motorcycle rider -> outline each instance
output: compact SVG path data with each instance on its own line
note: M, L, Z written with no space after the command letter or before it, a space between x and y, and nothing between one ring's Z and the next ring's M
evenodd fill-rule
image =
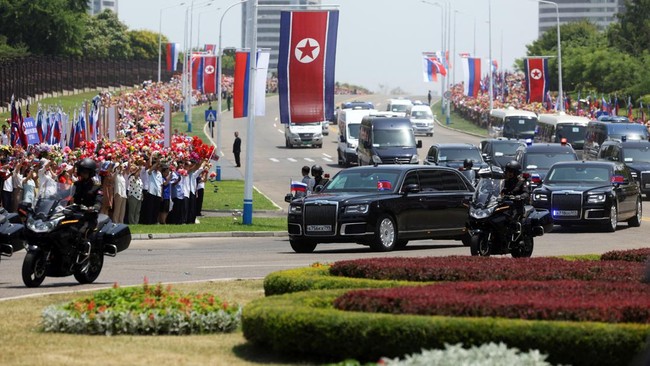
M321 166L319 165L313 165L311 168L311 173L315 182L314 187L327 183L328 179L324 178L323 177L323 170Z
M81 230L84 240L84 252L83 257L89 257L91 249L91 237L93 232L97 225L98 214L101 208L103 197L101 186L92 178L96 175L97 164L92 158L85 158L77 163L76 170L78 179L73 185L74 189L73 200L74 204L85 206L85 210L84 214L86 221Z
M523 215L524 211L524 203L529 201L529 197L530 195L528 187L528 182L522 176L522 170L521 165L517 160L512 160L506 164L504 171L505 178L503 187L501 191L501 196L514 196L514 203L511 209L513 211L512 222L518 222Z
M473 161L470 159L465 159L463 162L463 166L459 168L459 172L460 170L464 176L465 175L472 184L473 185L477 184L476 183L476 173L473 169Z

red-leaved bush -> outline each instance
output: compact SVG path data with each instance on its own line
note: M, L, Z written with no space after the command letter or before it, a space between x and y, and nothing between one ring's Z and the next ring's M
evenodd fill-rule
M606 261L617 260L637 262L647 262L650 258L650 248L641 248L637 249L614 251L610 251L605 253L601 256L601 260Z
M562 280L558 281L495 281L442 283L433 285L384 289L350 291L335 300L334 306L341 310L403 314L484 317L500 317L539 320L596 321L614 323L650 323L650 285L638 283L613 283L602 281L586 281Z
M552 280L577 280L627 282L639 282L643 274L644 264L638 262L616 261L569 261L558 258L539 257L533 258L506 258L458 256L447 257L393 258L374 258L342 261L336 262L330 268L330 275L349 277L388 280L429 281L468 281L513 280L545 281Z

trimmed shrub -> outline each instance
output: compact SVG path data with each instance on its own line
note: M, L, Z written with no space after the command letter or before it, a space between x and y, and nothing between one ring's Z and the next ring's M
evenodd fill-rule
M264 282L264 287L265 295L267 296L319 289L330 289L377 288L381 288L410 285L415 284L404 281L379 281L371 279L336 277L329 275L329 267L315 266L317 267L300 268L273 272L265 277Z
M650 258L650 248L642 248L638 249L610 251L605 253L601 256L601 260L606 261L619 261L642 262L647 262Z
M336 276L385 280L420 281L475 281L498 280L524 280L537 281L560 280L595 280L621 282L639 282L642 277L644 267L642 263L615 261L568 261L563 259L547 257L523 258L494 258L463 256L448 256L450 257L392 258L373 258L343 261L335 262L330 268L330 274Z
M521 281L486 281L482 282L451 282L425 286L351 291L335 300L334 307L340 310L402 314L514 318L536 320L598 321L613 323L650 323L650 285L638 283L612 283L600 281L547 281L543 282Z
M255 300L245 307L242 316L242 328L246 339L260 346L267 347L284 354L307 354L312 357L319 356L336 361L352 358L362 361L376 361L383 357L400 357L426 349L442 349L445 343L453 344L462 343L468 346L479 346L486 343L501 342L521 350L537 349L549 355L548 362L576 365L626 365L644 348L646 339L650 334L650 324L613 324L590 322L536 321L515 319L401 315L349 312L333 309L333 300L348 291L339 289L314 291L267 297Z

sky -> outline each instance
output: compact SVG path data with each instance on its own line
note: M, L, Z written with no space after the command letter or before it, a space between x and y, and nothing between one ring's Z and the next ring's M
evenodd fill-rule
M440 90L440 82L423 82L421 52L439 50L441 46L441 9L437 6L424 3L420 0L322 0L323 4L338 4L340 13L338 33L336 63L336 81L358 85L375 92L387 92L398 87L410 94L425 95L429 89L436 95ZM491 0L492 35L491 56L498 61L499 67L512 70L515 59L525 55L526 45L538 38L538 3L534 0ZM178 6L182 2L189 4L190 0L119 0L118 17L132 30L146 29L157 32L159 28L172 42L183 43L185 26L185 10L188 5ZM449 0L452 10L451 15L450 52L455 49L455 53L468 52L477 57L488 59L490 53L489 40L489 0ZM206 0L195 0L193 27L193 44L212 43L217 44L219 39L219 26L224 10L237 0L216 0L209 6L199 5ZM241 47L241 5L235 5L223 17L223 47ZM451 67L451 81L460 82L463 78L461 67ZM445 0L426 0L431 3L437 2L444 4ZM455 64L461 60L457 56Z

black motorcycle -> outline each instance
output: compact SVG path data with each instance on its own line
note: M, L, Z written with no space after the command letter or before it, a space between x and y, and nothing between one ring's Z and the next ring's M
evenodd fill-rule
M126 225L113 223L107 215L94 213L82 205L68 205L70 196L65 197L61 196L39 199L33 208L28 204L20 204L19 212L24 218L24 229L19 232L25 242L27 252L22 267L22 276L24 284L28 287L38 287L46 277L63 277L73 275L80 284L93 283L98 277L104 264L104 255L113 256L129 247L131 239L130 228ZM96 220L95 230L87 230L92 224Z
M538 210L515 196L499 197L504 183L503 170L493 166L479 171L479 180L473 197L469 205L469 218L467 224L467 229L470 239L470 249L471 255L489 256L495 254L511 254L514 258L529 257L533 254L534 241L533 237L540 236L552 229L552 221L548 210Z
M25 248L24 241L19 234L23 228L22 221L17 213L10 213L0 206L0 256L11 257L13 253L21 250Z

